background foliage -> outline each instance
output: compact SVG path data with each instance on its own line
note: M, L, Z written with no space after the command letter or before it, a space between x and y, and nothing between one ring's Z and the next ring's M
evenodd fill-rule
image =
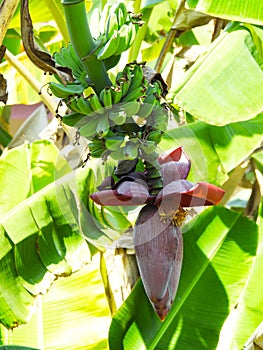
M161 72L169 87L168 101L174 109L174 120L161 142L160 149L165 150L181 144L191 158L192 167L189 179L195 182L208 181L224 188L226 193L221 206L206 209L184 227L184 262L178 293L171 311L165 322L161 323L151 308L139 280L112 319L107 304L114 310L120 306L113 299L107 288L110 266L105 270L101 262L106 250L114 251L116 242L134 221L135 215L128 216L121 208L116 211L96 207L87 197L109 173L113 165L89 161L85 167L76 169L76 154L80 147L74 145L75 132L68 128L61 129L54 121L45 133L34 116L22 131L34 136L29 139L10 132L10 112L15 104L31 104L43 100L53 114L58 102L43 89L42 95L37 94L41 87L53 78L45 75L29 61L21 45L19 13L19 4L8 25L3 43L8 48L0 70L8 84L8 107L0 106L0 142L4 151L0 159L0 180L1 186L0 215L0 312L2 345L17 344L43 349L117 349L241 349L262 321L263 306L261 289L262 253L262 171L263 167L262 144L263 125L262 120L262 37L263 14L261 1L255 1L253 6L241 0L227 1L190 0L185 2L186 10L178 1L125 1L130 8L142 13L145 24L139 31L133 47L121 59L112 76L130 60L147 60L147 64ZM53 53L69 41L61 3L57 0L30 0L30 11L38 44ZM86 1L88 15L108 1ZM28 323L11 332L6 329L23 323Z

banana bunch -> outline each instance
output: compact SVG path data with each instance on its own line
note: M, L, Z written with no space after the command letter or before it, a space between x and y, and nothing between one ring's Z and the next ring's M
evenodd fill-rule
M107 68L108 69L117 64L120 57L121 53L129 49L134 41L139 27L142 23L140 15L134 15L127 11L126 4L120 2L113 6L109 5L105 5L102 12L98 9L94 10L90 19L90 27L94 29L94 35L98 44L98 48L96 53L98 60L104 60Z
M85 87L89 86L88 85L88 80L85 71L85 69L82 62L77 55L71 43L69 43L68 47L62 47L59 51L55 53L53 57L56 63L61 66L64 67L70 68L75 81L80 83Z
M122 71L117 74L115 84L104 88L99 95L92 93L86 97L74 84L74 95L73 92L73 86L68 96L68 92L69 87L63 87L63 94L60 90L60 95L66 102L72 113L67 115L62 119L64 123L78 128L80 135L85 137L91 141L89 149L92 157L110 157L117 161L134 159L140 156L146 158L155 150L156 146L160 141L167 118L164 114L164 109L161 105L161 101L162 87L158 80L147 84L144 74L144 65L133 62L126 65ZM58 89L59 87L52 83L51 89Z
M100 95L93 93L86 97L83 96L84 88L81 84L73 83L67 84L66 86L56 83L50 82L49 87L52 93L58 97L64 100L71 111L83 114L83 116L92 115L105 115L109 110L112 121L117 118L116 113L119 112L120 118L118 119L123 119L123 114L130 116L135 115L140 108L141 103L139 102L144 96L146 89L146 83L143 72L142 64L133 63L126 66L122 72L118 73L115 86L108 86L101 90ZM120 125L120 121L116 124Z
M146 97L143 99L143 103L142 103L138 112L138 116L143 119L147 119L155 109L160 107L161 103L160 100L161 102L162 87L160 81L156 81L148 84L145 94Z
M146 82L143 71L142 64L134 62L126 65L122 72L119 72L116 77L116 85L120 87L122 91L122 97L120 102L129 102L136 101L143 98L145 94L146 88Z

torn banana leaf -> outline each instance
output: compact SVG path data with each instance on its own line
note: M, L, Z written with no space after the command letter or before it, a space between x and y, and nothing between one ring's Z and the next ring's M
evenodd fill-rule
M18 181L2 178L2 185L6 184L5 193L10 192L10 196L15 197L25 188L24 195L25 199L11 205L11 209L5 211L0 218L0 278L1 282L0 289L0 321L8 328L13 328L28 321L33 313L37 295L46 293L55 279L60 276L67 276L78 270L84 265L90 262L92 256L98 249L102 250L111 245L114 240L120 237L130 224L125 215L119 209L115 212L111 211L110 215L102 216L100 211L89 198L89 193L94 191L96 184L112 170L105 166L101 171L93 171L97 166L89 161L87 166L62 177L49 178L52 182L26 198L33 184L27 178L30 172L35 180L41 173L31 165L37 163L24 155L23 161L24 165L22 179L20 166L13 164L20 172L17 176ZM31 152L33 159L37 158L37 152ZM21 180L25 181L23 185L18 185ZM11 168L13 161L8 160ZM26 168L30 164L28 173ZM52 161L56 164L57 159Z

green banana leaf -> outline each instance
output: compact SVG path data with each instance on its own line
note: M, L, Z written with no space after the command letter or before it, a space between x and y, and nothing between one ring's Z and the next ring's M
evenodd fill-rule
M261 196L261 203L259 207L257 221L259 229L259 237L257 253L255 258L250 276L238 303L237 307L233 310L231 312L226 320L222 329L222 333L220 337L220 343L225 350L240 349L250 337L254 331L262 321L263 307L263 298L259 287L262 273L263 255L263 199ZM262 152L253 154L252 158L256 167L259 171L259 175L258 181L262 186L263 156ZM260 190L262 196L262 188Z
M0 159L0 181L1 187L0 210L0 214L3 214L7 212L25 199L45 186L71 171L71 169L65 159L59 155L59 152L56 146L48 141L44 140L40 141L37 141L31 144L26 143L13 149L4 152Z
M186 0L190 7L195 7L196 11L200 11L216 17L222 18L234 21L245 22L262 25L263 23L263 3L259 0L253 1L253 7L250 2L241 0L233 0L229 1L225 0L224 1L210 0Z
M215 149L226 172L229 172L238 166L242 162L248 158L262 143L263 125L262 121L263 115L262 113L256 117L246 121L234 123L230 123L227 125L221 127L211 126L208 127L211 138Z
M263 305L263 299L259 281L261 280L262 273L263 255L262 243L263 241L263 201L260 206L259 217L259 241L257 254L253 263L253 267L246 286L242 294L241 295L236 308L232 310L225 322L225 323L222 329L222 333L220 337L220 342L225 350L241 349L244 344L262 321Z
M174 102L195 117L204 122L216 125L225 125L229 123L245 121L257 116L262 110L263 93L261 88L263 81L263 60L258 48L262 46L263 33L261 28L253 32L242 26L238 26L232 29L238 29L231 32L225 32L221 35L183 76L179 81L174 77L175 84L172 88L174 92ZM257 39L256 44L254 41L255 35Z
M12 174L10 178L3 176L2 181L2 189L6 197L19 198L18 203L13 199L9 205L9 210L6 206L0 219L0 276L1 280L0 291L0 320L8 328L13 328L28 321L35 303L36 296L46 293L53 281L59 276L67 276L76 271L91 260L91 257L97 249L102 250L112 245L112 241L119 238L130 225L121 209L102 211L89 199L89 195L109 172L112 167L105 165L96 171L96 163L89 162L87 167L67 174L63 177L56 176L56 170L61 169L57 157L52 158L48 161L42 156L42 163L37 161L37 155L41 154L41 146L36 152L36 145L11 150L8 154L17 159L21 152L21 158L18 164L4 158L2 161L5 165L9 163L11 168L10 172L17 169L17 173ZM46 176L51 183L44 187L42 177ZM50 169L53 177L45 173L46 169ZM22 175L21 184L15 186ZM38 190L33 195L32 189ZM43 166L39 170L39 164Z
M227 175L224 170L222 163L217 153L214 148L213 140L211 139L209 125L198 121L193 123L175 128L167 131L164 135L160 144L160 148L165 150L173 148L177 146L182 146L191 159L191 170L188 179L193 182L206 181L219 185L222 185L227 179Z
M183 146L185 150L191 159L192 169L189 176L190 181L198 182L199 181L207 181L216 184L221 185L226 181L228 173L234 169L245 160L261 145L263 129L262 114L245 122L231 123L220 127L207 124L199 121L175 128L166 132L160 144L161 149L169 149L178 146Z
M99 271L99 256L95 255L90 263L77 272L66 278L60 278L52 284L51 288L47 294L38 298L36 311L28 323L17 328L11 331L3 330L2 336L3 344L17 344L41 349L66 350L107 349L107 336L111 318L109 311L107 300L105 296L104 289Z
M240 297L247 286L247 280L251 274L254 259L256 255L258 241L257 224L237 213L221 207L213 207L206 210L195 220L189 223L183 236L184 240L184 250L183 267L178 291L172 309L163 323L158 319L146 298L140 281L114 317L111 324L109 335L110 349L168 349L179 350L190 349L200 350L209 349L216 349L221 329L230 312L235 308ZM257 287L253 295L260 292Z
M39 350L39 349L28 347L22 346L10 345L8 346L0 346L0 350Z

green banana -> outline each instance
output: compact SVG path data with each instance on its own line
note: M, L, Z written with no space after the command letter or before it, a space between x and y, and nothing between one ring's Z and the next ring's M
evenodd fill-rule
M136 64L133 65L132 76L131 81L128 93L136 89L140 86L144 86L145 79L144 76L143 70L141 66L142 65Z
M124 147L123 151L124 155L125 158L123 159L130 160L134 159L138 157L138 153L139 143L137 142L132 142L131 140L129 141L128 141Z
M147 88L146 93L147 96L153 95L155 96L157 100L161 98L163 92L161 82L158 80L155 81L150 83Z
M91 117L93 118L88 118L87 122L79 129L80 135L85 137L88 139L92 138L95 134L96 136L96 129L99 121L97 117Z
M76 112L74 112L69 114L68 114L62 117L62 122L67 125L74 127L75 126L79 126L86 123L85 116L82 116L84 115Z
M128 38L127 42L126 46L127 44L127 49L130 48L134 41L136 37L139 27L140 26L136 23L130 22L128 25Z
M139 85L140 86L135 89L129 89L128 93L122 98L121 102L127 102L136 101L143 96L145 92L145 88L144 87Z
M96 158L100 158L106 149L105 147L104 140L102 139L98 139L94 138L91 143L88 144L89 150L91 154L92 157Z
M163 131L163 132L167 130L168 122L168 115L166 110L161 106L154 110L149 119L147 119L147 123L149 120L149 125L150 125L154 127L159 130Z
M130 81L132 78L132 70L130 65L128 63L124 68L122 72L125 76L128 81Z
M110 125L109 121L108 116L102 116L104 117L100 117L100 118L97 125L96 130L96 131L100 138L105 137L109 131Z
M82 113L81 109L78 106L78 99L73 97L74 98L72 98L66 103L68 108L72 111L79 113Z
M130 84L130 80L125 80L127 81L123 81L120 83L120 87L122 91L122 97L125 97L127 94L129 90Z
M74 75L77 75L81 73L81 72L78 65L75 60L75 58L74 56L76 55L72 46L70 44L68 48L64 47L61 48L61 54L64 58L67 63L67 67L71 68L72 71ZM71 46L73 50L73 55L70 49L70 45Z
M140 103L136 101L132 100L132 101L120 104L120 110L125 112L126 116L131 117L129 116L137 115L140 108L141 103Z
M75 62L76 68L77 77L82 76L87 73L85 73L85 68L82 61L80 59L76 53L74 48L72 44L70 43L69 42L68 48L70 52L71 56Z
M127 82L131 83L130 82L132 75L131 69L130 65L126 65L123 70L117 73L116 78L116 84L119 85L123 82L129 81Z
M112 7L112 4L111 6L108 2L104 5L103 10L101 13L101 18L99 23L99 27L102 29L101 32L104 33L106 32L107 26L107 20L109 17L110 12ZM97 25L98 27L98 24Z
M72 96L77 96L82 94L84 90L84 88L82 85L78 84L69 84L65 86L61 84L53 82L52 82L50 83L49 84L49 88L54 95L59 98L66 99Z
M140 110L138 112L138 116L141 118L145 119L151 114L154 107L154 104L150 104L146 103L143 102L140 107Z
M127 50L129 48L128 45L129 34L128 29L129 31L129 26L125 24L118 30L119 38L118 46L115 52L115 55L119 55L123 52Z
M119 3L118 3L117 7L114 8L114 12L116 13L118 21L118 25L120 29L126 22L128 12L127 11L126 5L122 2L121 2Z
M157 144L159 144L161 140L163 133L163 131L159 130L154 130L150 132L147 136L147 140L155 142Z
M151 114L154 107L157 103L157 102L156 98L154 94L151 94L147 96L146 97L143 101L143 102L140 107L138 114L141 118L146 118Z
M89 26L92 32L92 34L94 38L98 38L100 36L101 32L100 28L101 28L99 24L101 20L101 10L98 8L94 8L92 12L89 21Z
M119 150L124 141L124 138L120 136L114 136L116 137L111 137L106 139L105 141L105 145L108 150L113 151Z
M111 90L112 100L112 104L118 104L120 101L122 97L122 90L119 86L113 87L112 85Z
M107 40L111 40L110 39L116 30L117 32L119 28L118 19L116 13L111 11L108 17L105 34Z
M149 140L146 141L140 145L140 149L144 152L142 153L148 154L152 154L156 149L156 143L153 141L147 141Z
M82 113L86 115L90 115L94 114L94 112L90 104L90 103L87 98L85 98L82 96L77 99L77 103L78 107L81 112Z
M99 97L95 94L92 94L87 97L87 98L93 111L99 114L104 114L104 109L100 101Z
M118 55L114 54L114 55L109 57L104 60L103 61L105 65L105 67L107 71L112 68L116 66L119 62L121 57L121 55Z
M127 116L124 110L120 110L116 112L111 112L109 113L109 117L110 121L112 121L114 125L120 125L124 124L126 120L126 116Z
M103 104L106 109L110 109L112 106L112 98L111 87L105 87L102 91L101 89L100 96L100 100Z
M120 28L118 32L120 37L118 48L115 53L115 55L121 54L123 52L129 49L133 43L135 39L138 29L137 30L138 25L131 22L127 24L125 24Z
M81 82L85 88L88 84L87 83L85 70L81 61L76 54L74 49L71 43L69 43L68 47L62 47L59 52L54 53L54 58L57 64L58 64L63 67L66 67L70 69L75 79L81 81Z
M116 150L112 151L111 150L110 157L113 159L118 161L125 160L124 149L123 147Z
M68 67L68 63L63 55L62 56L61 50L58 52L54 53L54 59L57 64L63 67Z
M97 58L100 60L104 60L109 57L115 54L116 49L117 50L120 38L118 31L115 31L113 35L111 37L102 48L100 48L97 54Z
M91 151L91 156L94 158L102 158L103 154L105 151L104 149L98 148Z

